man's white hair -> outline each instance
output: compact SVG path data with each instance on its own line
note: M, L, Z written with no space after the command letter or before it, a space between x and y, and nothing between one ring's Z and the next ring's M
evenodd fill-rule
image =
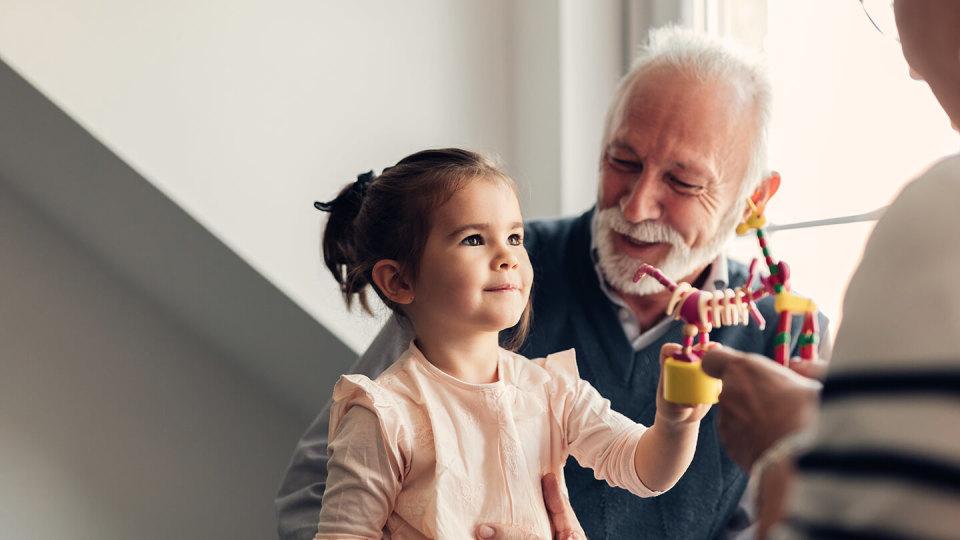
M749 105L755 111L757 124L752 150L736 208L738 212L742 210L746 196L753 191L767 173L767 138L772 106L772 89L762 54L717 37L676 26L667 26L655 29L650 32L648 44L642 48L629 71L621 80L607 113L604 135L604 147L608 143L614 118L635 83L652 67L672 67L683 73L691 74L701 81L717 81L731 85L741 103Z

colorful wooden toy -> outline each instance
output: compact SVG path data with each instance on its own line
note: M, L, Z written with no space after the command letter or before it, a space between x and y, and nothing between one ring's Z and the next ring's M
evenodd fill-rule
M818 339L817 308L813 301L792 293L790 286L790 269L786 262L773 260L763 228L766 224L763 207L758 196L746 200L751 211L737 229L737 234L744 235L754 229L770 275L759 277L760 288L752 290L759 259L755 259L750 263L747 281L740 287L715 291L702 291L685 282L675 283L657 268L648 264L641 264L634 276L635 282L648 275L662 284L672 294L665 313L684 322L682 352L665 360L664 368L664 392L667 400L675 403L696 404L716 403L721 389L720 381L705 374L700 367L700 357L711 345L709 334L713 328L734 325L748 325L752 318L762 330L766 323L755 302L766 296L774 296L774 308L778 315L778 326L775 341L775 360L785 366L789 360L792 315L803 314L803 324L799 338L801 360L816 360ZM771 178L770 196L778 190L780 178L776 174Z

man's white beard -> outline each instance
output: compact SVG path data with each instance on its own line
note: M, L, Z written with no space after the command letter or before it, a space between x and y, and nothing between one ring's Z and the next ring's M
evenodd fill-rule
M669 278L678 281L714 260L720 253L729 239L734 235L735 227L740 211L731 212L729 217L724 219L715 238L703 246L691 249L684 241L679 232L665 224L648 220L638 223L631 223L624 217L619 205L598 211L596 226L594 230L594 243L597 247L600 267L608 283L620 292L633 295L650 295L664 290L663 286L653 278L647 277L636 283L632 282L634 275L641 262L656 266ZM619 233L642 242L664 242L672 246L663 261L649 261L636 259L616 251L613 235Z

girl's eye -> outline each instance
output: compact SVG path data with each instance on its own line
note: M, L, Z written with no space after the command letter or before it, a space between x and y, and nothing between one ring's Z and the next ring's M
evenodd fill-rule
M479 246L484 244L483 240L480 234L475 234L464 238L461 242L462 245L471 246Z
M513 234L508 237L508 241L511 245L518 246L523 245L523 238L521 234Z

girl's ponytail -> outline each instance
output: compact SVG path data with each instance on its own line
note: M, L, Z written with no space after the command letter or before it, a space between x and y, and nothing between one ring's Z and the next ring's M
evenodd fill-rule
M326 203L314 202L316 209L330 213L322 238L322 251L325 264L339 285L348 307L352 305L354 295L358 296L361 305L366 312L371 312L365 294L370 269L365 267L363 259L358 252L358 234L357 219L361 212L367 188L375 177L371 170L358 176L357 181L346 185L334 200Z

